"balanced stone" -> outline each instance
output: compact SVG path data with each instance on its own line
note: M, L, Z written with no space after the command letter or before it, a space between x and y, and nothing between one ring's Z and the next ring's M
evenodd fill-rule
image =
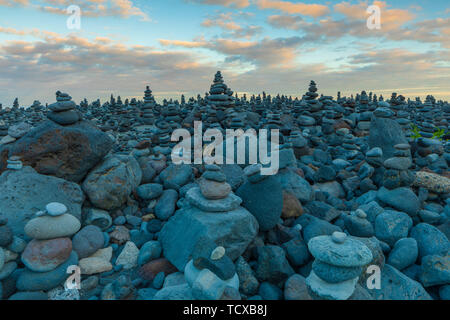
M319 236L312 239L308 242L308 247L312 255L317 259L321 261L332 265L346 267L357 267L365 265L373 259L371 251L360 241L347 237L342 236L341 233L335 233L334 237L326 236Z
M69 237L76 233L80 228L81 225L79 220L73 216L67 213L56 217L48 216L42 216L35 218L31 220L26 224L24 229L27 236L35 239L42 240L52 239L56 238Z
M46 209L48 215L53 216L59 216L66 213L67 211L67 207L63 204L57 202L54 202L47 204L45 209Z
M238 208L242 202L242 199L233 193L230 194L224 198L216 200L209 200L204 197L199 187L192 187L186 194L186 199L191 205L196 207L203 211L212 212L226 212L234 210Z
M21 256L22 262L31 270L37 272L47 272L53 270L63 263L68 260L72 251L72 241L68 238L55 238L57 239L45 240L34 240L30 241Z

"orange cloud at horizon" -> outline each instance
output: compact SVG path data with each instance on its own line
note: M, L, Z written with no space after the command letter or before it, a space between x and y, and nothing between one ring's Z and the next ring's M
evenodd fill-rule
M299 14L308 15L314 17L319 17L328 14L330 10L327 6L318 4L295 3L287 1L262 0L257 0L259 1L257 3L260 9L275 9L286 13L293 14Z

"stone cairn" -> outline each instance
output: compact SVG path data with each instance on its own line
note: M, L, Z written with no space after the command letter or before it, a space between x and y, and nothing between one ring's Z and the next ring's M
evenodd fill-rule
M412 163L409 144L398 144L394 146L395 149L394 156L384 161L384 166L386 170L384 174L383 181L383 186L390 190L400 187L408 187L412 185L414 181L414 174L408 169L411 167Z
M142 120L143 124L147 125L151 125L155 122L153 111L154 106L155 107L156 103L152 94L152 92L149 87L150 86L146 86L146 89L144 95L144 103L142 107Z
M186 265L185 270L185 277L186 281L191 288L193 296L197 299L219 299L226 294L226 289L237 291L239 288L239 279L236 273L233 262L225 253L225 248L214 243L203 241L199 241L193 250L192 259ZM217 165L206 165L205 170L198 183L199 187L194 187L188 190L185 199L190 206L200 210L206 215L213 213L216 214L226 214L237 209L243 209L240 205L242 200L232 192L231 187L226 181L226 177Z
M22 169L23 166L20 156L11 156L7 161L7 169L14 170L18 170Z
M360 241L349 237L344 233L340 232L335 232L330 236L319 236L312 239L308 242L308 247L315 260L312 265L312 271L306 280L306 284L311 296L316 299L335 300L346 300L351 297L355 289L360 276L363 271L363 267L371 262L373 258L372 254L368 247Z
M239 296L239 279L233 262L226 254L226 249L222 246L216 246L214 243L203 247L198 246L194 252L193 259L189 261L184 270L186 283L192 288L192 294L195 299L204 300L213 300L226 299L230 290L233 292L232 296Z
M80 223L78 219L68 213L68 208L63 204L54 202L46 205L45 210L36 213L36 217L32 219L26 224L24 229L26 236L32 239L26 246L21 256L21 260L26 268L18 277L16 286L19 290L26 291L50 290L64 283L67 278L67 273L65 272L69 266L78 265L78 256L76 252L72 250L72 243L71 238L80 228Z
M57 102L49 105L50 112L47 113L47 117L54 122L60 125L70 125L75 123L82 119L76 108L75 102L71 101L73 99L67 93L63 93L57 90L56 94L56 98Z
M209 105L210 105L216 110L218 119L221 122L225 120L225 115L224 111L229 108L233 108L235 104L233 93L227 86L224 82L223 78L219 70L215 75L213 83L210 88L209 94L206 99Z

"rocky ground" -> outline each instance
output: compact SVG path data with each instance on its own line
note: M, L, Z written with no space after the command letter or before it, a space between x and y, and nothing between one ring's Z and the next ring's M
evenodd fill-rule
M114 99L101 105L100 101L75 103L69 95L58 91L55 102L45 106L38 101L28 108L20 108L17 99L12 108L0 108L0 298L14 300L28 299L137 300L186 299L284 299L289 300L340 299L450 300L450 145L449 140L450 104L430 97L411 101L394 94L388 99L364 92L353 97L332 97L320 95L313 80L302 99L267 95L238 97L226 86L219 71L207 95L156 104L148 86L143 101ZM175 143L169 140L174 129L186 128L192 131L194 121L202 121L204 128L280 129L281 135L279 148L280 168L276 175L264 176L258 164L202 165L172 164L170 154ZM71 266L78 266L81 273L80 289L65 289Z

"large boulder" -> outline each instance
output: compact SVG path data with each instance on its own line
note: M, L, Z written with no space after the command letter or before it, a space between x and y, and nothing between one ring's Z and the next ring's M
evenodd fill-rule
M395 149L394 146L398 144L407 144L408 142L404 134L400 125L393 119L377 117L373 115L371 120L370 129L370 133L368 141L370 148L380 147L383 152L383 161L394 156Z
M13 143L0 147L0 172L6 169L6 161L8 157L15 155L20 156L24 165L28 165L34 168L38 173L59 177L69 181L80 182L93 167L100 162L113 146L113 142L108 135L101 131L88 121L77 122L76 124L67 126L61 126L51 121L47 121L35 128Z
M214 243L218 246L222 246L226 248L226 253L232 260L236 260L245 250L258 233L259 226L255 217L242 207L225 213L209 212L205 212L195 208L184 208L176 212L174 216L170 218L161 231L159 239L161 242L164 254L167 259L180 270L184 270L185 266L190 259L195 248L199 246L206 246Z
M9 170L4 172L0 177L0 212L8 218L8 224L17 236L23 235L25 225L34 215L38 210L44 210L47 204L53 202L58 202L64 204L68 209L68 213L79 219L81 218L81 207L84 201L84 195L80 187L75 183L58 178L37 173L33 168L27 166L17 171Z
M382 270L380 275L381 279L380 289L369 290L370 294L377 300L432 300L431 296L426 291L422 285L418 282L413 280L404 274L388 264L386 264Z
M420 210L421 204L418 198L412 190L408 188L403 187L392 190L383 187L378 190L377 195L377 199L383 203L395 209L406 213L412 217L416 216Z
M98 208L106 210L110 210L121 206L127 201L129 194L138 187L142 178L142 172L138 163L134 157L125 155L116 154L107 156L102 162L89 173L82 185L83 190L87 195L92 204Z
M258 221L261 231L266 231L271 229L278 223L282 213L283 203L283 194L281 185L275 177L270 176L257 183L247 182L236 190L236 195L242 198L243 201L242 206L246 208L251 214L253 214Z
M310 201L312 197L312 189L309 183L296 172L293 169L287 168L286 169L280 170L278 174L274 176L278 179L282 186L283 191L288 191L295 195L302 203L306 203Z

